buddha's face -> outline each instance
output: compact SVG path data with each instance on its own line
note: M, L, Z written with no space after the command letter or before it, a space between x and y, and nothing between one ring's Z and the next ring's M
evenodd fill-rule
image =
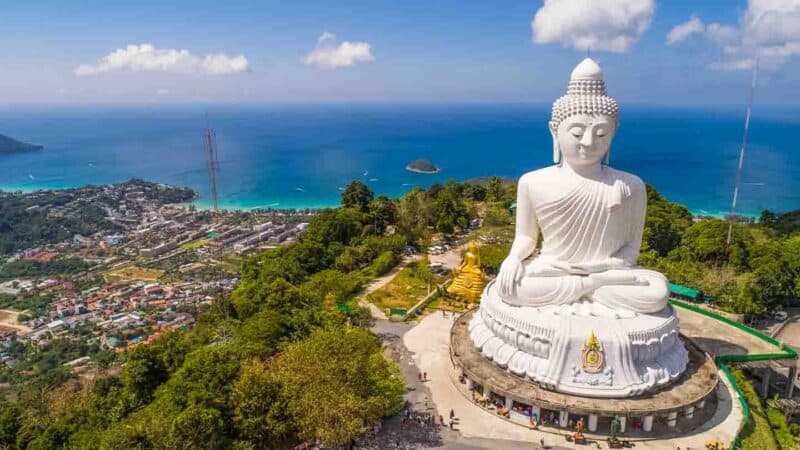
M557 141L564 161L572 167L584 167L599 164L610 148L611 143L616 131L616 120L612 117L600 114L582 114L573 115L565 119L555 128L552 122L550 127L553 139Z

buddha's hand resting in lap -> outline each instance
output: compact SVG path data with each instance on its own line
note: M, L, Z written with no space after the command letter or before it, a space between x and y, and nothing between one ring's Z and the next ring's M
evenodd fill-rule
M623 259L615 257L611 257L602 261L571 264L569 272L573 274L585 275L602 272L615 269L624 269L629 267Z
M602 261L598 261L581 263L571 263L564 261L556 260L545 257L539 257L526 263L524 271L527 277L555 277L569 275L588 275L594 273L604 272L610 270L627 268L625 261L620 258L612 257Z
M524 269L522 262L512 257L507 257L501 265L497 278L499 292L501 297L510 298L515 294L515 287L517 280L524 276Z

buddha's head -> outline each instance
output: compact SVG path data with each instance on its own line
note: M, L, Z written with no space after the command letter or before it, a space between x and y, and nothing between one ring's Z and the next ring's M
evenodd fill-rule
M559 164L565 162L572 167L584 167L608 162L609 150L618 126L618 106L615 100L607 95L601 69L592 59L586 58L573 70L567 93L555 102L552 109L552 116L549 126L553 138L554 152L554 163Z

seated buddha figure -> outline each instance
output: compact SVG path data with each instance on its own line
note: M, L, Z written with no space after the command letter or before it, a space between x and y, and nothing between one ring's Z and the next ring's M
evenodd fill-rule
M637 176L608 167L609 151L618 126L618 105L606 93L601 68L588 57L573 70L567 93L554 103L549 127L553 140L554 165L524 174L519 181L518 188L515 237L509 254L502 264L497 279L497 289L502 300L510 305L539 307L561 304L575 314L614 317L632 317L639 313L659 312L667 305L668 285L664 275L637 267L645 218L647 194L644 184ZM535 252L540 235L543 240L539 252Z
M620 398L638 395L678 379L688 364L688 352L680 337L679 321L668 302L668 282L662 274L637 267L645 219L647 196L645 186L639 177L608 167L609 150L619 124L617 103L607 95L600 67L588 57L573 70L566 94L554 103L549 127L552 135L554 165L522 175L518 184L515 238L495 280L483 291L479 308L468 324L471 340L486 358L515 374L532 380L544 388L575 395L608 398Z
M459 267L453 270L453 281L447 290L448 293L462 297L472 302L478 301L485 285L485 277L480 265L480 259L477 250L477 245L473 242L469 242L466 254L464 254L463 261Z

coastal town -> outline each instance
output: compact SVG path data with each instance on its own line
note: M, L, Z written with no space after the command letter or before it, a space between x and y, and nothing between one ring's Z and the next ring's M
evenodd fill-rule
M161 184L134 181L116 185L87 187L63 191L42 191L25 194L2 194L19 197L20 204L35 203L23 208L24 214L65 223L87 217L87 211L96 212L91 234L72 233L62 241L15 249L0 259L0 385L10 385L47 372L36 356L51 348L54 342L74 344L72 348L59 354L57 364L78 374L90 369L101 352L117 353L154 342L167 330L190 327L194 323L198 309L211 303L215 297L229 294L239 283L239 263L245 255L293 242L316 212L312 210L205 211L183 203L194 198L195 193Z

